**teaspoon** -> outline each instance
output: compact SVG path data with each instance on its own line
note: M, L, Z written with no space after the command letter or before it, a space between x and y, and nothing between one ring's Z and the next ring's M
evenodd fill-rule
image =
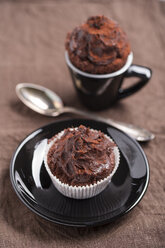
M92 113L85 111L80 110L72 107L64 107L62 100L59 96L52 91L42 86L36 85L37 84L25 83L21 83L16 86L16 93L20 100L27 106L31 109L43 115L55 117L65 113L77 114L78 115L84 116L90 119L93 119L104 122L113 126L126 133L138 141L145 142L143 141L148 141L154 139L154 134L153 134L147 130L133 125L120 122L107 118L100 117Z

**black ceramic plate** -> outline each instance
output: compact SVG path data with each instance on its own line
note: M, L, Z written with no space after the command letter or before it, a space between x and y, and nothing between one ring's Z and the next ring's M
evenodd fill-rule
M138 143L122 132L104 123L90 120L72 119L56 122L40 128L32 133L24 139L17 149L12 159L10 169L10 175L12 184L18 196L24 204L34 212L46 219L56 223L72 226L91 226L104 224L110 222L131 210L141 199L146 191L149 180L149 166L145 155ZM66 197L59 193L53 185L45 169L43 162L43 153L46 142L46 140L65 128L79 126L81 123L94 129L100 130L114 139L120 150L121 156L120 165L116 173L112 179L112 181L102 193L90 199L81 200L71 199Z

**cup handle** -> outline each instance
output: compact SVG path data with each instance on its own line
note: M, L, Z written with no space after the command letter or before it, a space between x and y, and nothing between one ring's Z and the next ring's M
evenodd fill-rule
M134 65L134 64L129 67L129 68L126 72L124 76L124 79L130 77L136 77L141 79L138 82L131 86L125 89L120 88L118 94L118 99L122 99L131 95L135 93L143 87L150 79L152 75L152 72L150 68L138 65Z

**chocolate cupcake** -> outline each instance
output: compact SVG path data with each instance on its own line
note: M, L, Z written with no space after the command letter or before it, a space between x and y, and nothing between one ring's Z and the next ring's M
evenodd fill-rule
M66 49L68 53L69 58L73 65L82 71L93 74L108 74L119 70L124 66L131 51L129 42L125 33L116 22L104 16L93 16L88 18L87 22L77 27L70 33L68 33L66 41Z
M73 198L82 199L91 197L98 194L108 185L111 178L117 169L119 162L119 151L117 147L113 141L106 135L99 131L91 129L82 125L75 128L68 128L61 132L56 135L49 140L45 155L45 166L55 186L60 192L66 196Z

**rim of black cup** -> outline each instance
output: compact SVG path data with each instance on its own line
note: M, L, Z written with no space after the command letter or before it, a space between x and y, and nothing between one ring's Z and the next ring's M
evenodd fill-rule
M85 77L92 78L101 79L105 78L109 78L114 77L120 75L126 71L130 66L132 64L133 58L133 52L131 52L128 56L127 60L125 64L122 68L115 72L107 74L93 74L84 72L74 66L71 62L69 58L68 52L66 50L65 52L65 58L66 62L70 69L71 69L75 72Z

